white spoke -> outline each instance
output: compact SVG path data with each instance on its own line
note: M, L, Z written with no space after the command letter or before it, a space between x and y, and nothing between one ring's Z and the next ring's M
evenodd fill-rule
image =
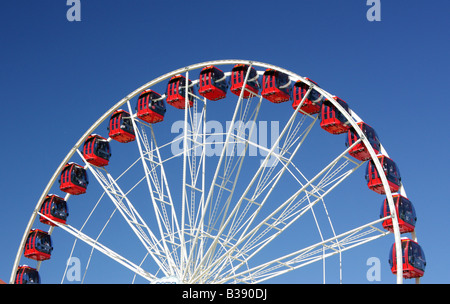
M104 169L106 176L100 172L100 169L96 169L91 166L88 166L90 171L107 194L129 226L159 266L165 271L167 271L167 266L162 263L162 249L157 238L136 210L133 205L109 173Z
M120 264L126 267L135 273L150 281L151 281L157 278L154 275L150 274L122 256L110 249L106 246L91 238L87 235L83 233L75 228L69 225L63 225L45 216L46 215L38 214L43 216L57 226L82 241L114 260Z
M173 235L173 227L167 215L166 204L172 207L170 211L174 211L170 195L169 197L170 201L166 203L165 197L156 173L154 157L146 134L144 128L140 133L132 114L131 118L136 135L136 141L140 154L149 192L153 206L161 238L162 251L169 265L165 267L161 268L166 275L175 275L178 269L176 263L177 257L172 257L166 241L166 236L171 237L170 241L175 247L176 245ZM160 160L156 155L156 164L162 167ZM131 106L129 102L127 102L128 108L131 114L132 113ZM160 197L155 197L154 188L159 196ZM149 251L153 258L156 259L152 251ZM147 225L143 224L147 229L147 230L151 232ZM172 217L176 219L176 215L174 213ZM150 163L150 169L148 165L148 160ZM164 170L162 168L162 174L164 174ZM154 244L157 244L155 240ZM159 251L158 254L162 254Z
M381 222L387 218L382 218L339 235L332 238L328 239L281 257L234 275L229 276L224 280L217 283L229 283L233 281L243 283L259 283L263 281L282 274L296 269L318 261L325 257L326 258L339 253L350 249L389 234L389 232L379 230L374 225ZM324 249L327 253L323 253Z

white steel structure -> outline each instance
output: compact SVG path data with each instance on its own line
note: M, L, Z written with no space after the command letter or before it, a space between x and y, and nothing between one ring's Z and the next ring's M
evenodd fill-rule
M247 99L234 95L228 92L226 100L210 101L194 92L193 107L187 104L189 92L186 88L186 108L182 111L168 105L165 121L153 125L143 122L136 117L133 99L143 91L150 88L160 92L171 77L179 74L196 79L201 68L213 65L225 70L237 64L246 64L257 69L259 76L268 68L286 73L292 82L301 80L320 93L333 104L348 120L368 149L378 171L383 170L375 152L357 124L361 120L353 110L347 112L333 99L331 94L296 73L266 63L244 60L217 60L188 66L163 75L138 88L116 103L85 132L65 157L45 188L33 212L23 235L9 281L13 284L18 265L29 261L23 257L23 250L29 230L39 225L40 207L47 194L58 192L58 179L65 164L72 161L85 164L91 181L86 194L75 197L65 196L72 209L91 208L86 220L78 223L70 216L66 225L56 223L56 229L49 228L50 235L59 229L65 238L74 241L69 257L74 256L74 250L83 241L90 249L85 268L89 268L94 249L132 271L133 282L138 276L152 283L167 281L189 283L259 283L315 262L324 262L326 257L335 255L390 234L379 225L385 218L372 220L342 231L335 230L324 199L364 163L349 157L348 152L353 146L341 150L312 174L303 170L303 164L299 156L316 123L319 116L304 115L285 104L276 105L286 116L270 146L252 133L261 126L259 117L267 100L256 94ZM114 152L109 167L99 168L84 162L82 151L83 144L90 134L105 134L105 125L111 115L121 107L130 113L136 136L135 142L122 144L110 140ZM278 238L306 216L312 215L320 236L320 241L285 251L276 249L289 241L277 242ZM394 225L394 237L397 253L398 283L402 283L402 260L400 234L393 199L385 175L381 174ZM103 239L102 234L109 229L120 234L121 239L132 238L138 241L143 253L139 260L127 249ZM317 219L314 207L323 205L332 236L328 237L322 234L323 224ZM102 204L113 206L111 216L99 224L95 217L97 207ZM94 233L88 231L89 221L95 221L101 229ZM122 219L121 228L110 228L112 217ZM215 128L212 121L226 120L223 129ZM250 151L264 151L265 157L252 157ZM97 196L89 196L90 205L85 202L92 188L97 190ZM179 119L170 125L168 114ZM225 105L230 111L221 113ZM172 133L183 130L178 137ZM41 262L35 267L41 271ZM403 186L400 193L406 196ZM41 275L45 283L45 271ZM387 155L383 147L381 153Z

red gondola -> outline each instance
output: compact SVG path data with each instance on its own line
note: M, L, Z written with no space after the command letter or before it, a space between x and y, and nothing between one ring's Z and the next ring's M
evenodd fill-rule
M414 231L417 219L415 210L413 204L405 197L398 194L394 194L393 198L398 219L400 231L400 233L409 233ZM390 211L387 199L385 199L382 205L380 213L380 218L390 216ZM393 232L393 226L392 219L390 218L382 222L382 224L384 229Z
M231 92L240 97L242 87L243 87L249 66L244 64L238 64L233 67L231 77L231 89L230 87ZM258 75L255 69L251 66L243 95L243 98L247 99L252 95L258 94L260 86L258 80Z
M138 99L137 106L136 105L137 113L137 117L140 119L145 121L149 123L155 123L163 121L166 110L165 104L162 96L154 91L149 89L142 92L141 93Z
M323 98L321 94L315 90L313 88L299 109L299 112L302 113L302 111L308 114L312 115L320 112ZM293 102L292 106L295 111L298 106L305 96L308 90L309 90L309 86L305 83L299 80L294 84L292 93L293 97ZM305 78L309 81L318 86L317 83L308 78Z
M83 151L83 156L87 162L93 165L98 167L102 167L108 165L111 154L111 149L108 141L104 138L98 135L90 135L87 139L84 144Z
M48 233L38 229L32 229L29 234L25 246L24 253L24 257L39 261L47 260L51 258L51 253L53 249L50 235Z
M186 99L185 101L186 93L186 78L181 75L176 75L171 78L168 83L167 90L167 100L166 98L167 103L179 109L185 109L186 105ZM193 95L193 85L191 80L188 80L188 101L189 107L192 107L194 98Z
M268 100L274 103L279 103L288 101L290 98L290 80L288 75L279 71L272 69L267 69L263 75L262 96Z
M223 71L213 66L204 67L200 73L199 80L199 94L209 100L213 100L213 101L225 98L228 87L225 75Z
M74 195L84 194L86 191L89 182L86 170L81 166L77 164L73 163L68 163L63 169L59 180L60 184L60 190L67 193Z
M376 154L380 154L380 142L376 133L374 129L367 124L363 122L359 122L358 125L361 129L370 143L374 150ZM370 154L367 149L364 143L361 141L352 148L349 152L350 155L359 160L365 161L371 158ZM348 132L346 140L346 146L349 147L355 143L359 138L359 136L355 130L352 127Z
M34 268L30 267L26 265L22 265L24 266L19 266L17 271L16 274L14 284L40 284L40 277L38 271Z
M123 143L127 143L135 140L135 134L130 115L129 113L123 110L116 110L112 115L110 119L108 130L109 130L109 137L119 142Z
M422 277L424 274L426 265L426 261L424 252L421 247L418 243L410 239L406 238L402 238L401 242L403 262L402 269L403 267L403 276L405 279L418 278ZM397 274L396 252L395 248L395 244L393 244L390 251L389 258L389 263L393 274Z
M62 198L58 196L54 195L47 195L42 204L40 210L41 215L40 218L40 222L52 226L56 225L46 218L48 218L59 223L65 224L68 216L68 207L66 201ZM41 216L44 215L45 217Z
M350 124L343 114L330 102L326 100L322 103L321 110L321 121L320 126L326 131L332 134L341 134L347 132L350 128ZM346 102L338 97L333 97L344 109L344 110L348 112L349 108Z
M399 190L401 183L401 178L399 170L397 166L394 161L387 157L383 155L379 155L378 158L380 160L384 173L386 176L389 186L391 192L396 192ZM373 161L374 160L370 160L367 164L365 177L368 184L368 188L380 194L386 194L383 186L382 181Z

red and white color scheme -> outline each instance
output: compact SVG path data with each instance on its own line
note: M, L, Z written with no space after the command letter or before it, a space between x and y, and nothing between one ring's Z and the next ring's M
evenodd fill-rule
M259 90L258 74L254 68L244 64L238 64L233 67L231 74L231 87L230 89L233 94L240 96L242 88L246 88L243 93L243 98L247 99L251 96L258 94ZM247 81L245 82L247 74L248 74Z
M50 235L48 233L38 229L32 229L29 234L25 245L24 252L24 256L27 258L39 261L47 260L51 258L51 253L53 249Z
M300 113L312 115L320 112L322 104L322 99L323 99L322 95L312 88L310 92L307 97L306 94L310 88L308 84L301 80L297 80L293 86L292 91L293 101L292 106L295 111L306 95L306 99L305 99L303 103L298 110ZM304 78L316 86L318 86L317 83L308 78Z
M367 124L363 122L359 122L358 125L364 134L374 150L375 153L378 154L380 153L380 142L376 133L374 129ZM364 143L361 141L355 145L349 152L351 156L359 160L364 161L369 160L371 157L369 152L367 148ZM346 146L349 147L355 143L359 140L359 136L357 132L351 127L347 133Z
M60 190L67 193L74 195L78 195L86 193L87 187L89 182L86 170L81 166L75 163L68 163L63 169L60 176Z
M143 91L139 96L136 109L137 109L137 117L142 120L152 124L157 123L163 121L166 109L163 97L159 94L152 90L148 89Z
M109 126L109 137L117 141L122 143L126 143L131 142L135 140L135 134L130 115L127 111L121 110L116 110L112 115L110 119Z
M417 219L415 209L412 203L405 197L399 194L394 194L393 196L396 212L398 216L398 221L400 233L410 233L414 232ZM380 219L391 215L389 207L388 201L389 200L385 199L382 205L380 213ZM382 224L383 228L391 232L394 232L393 226L393 222L392 218L387 218L389 219L384 220Z
M345 116L345 115L338 110L337 107L327 100L322 103L321 110L321 120L320 124L321 128L328 132L332 134L341 134L347 132L350 128L350 123ZM348 112L349 108L346 102L338 97L334 96L333 98L340 106L344 108L344 111Z
M21 265L23 266L19 266L16 272L13 284L40 284L40 277L38 272L36 269L26 265ZM5 282L0 282L1 283L3 284Z
M192 81L188 79L188 84L186 84L186 78L181 75L176 75L171 78L167 85L166 102L176 108L181 109L185 109L186 105L186 94L188 98L188 106L192 108L193 102L193 95ZM186 93L186 85L188 89Z
M199 76L199 94L204 97L210 100L214 101L222 99L226 97L228 86L226 81L226 77L223 71L219 69L214 66L208 66L203 68Z
M108 165L111 155L111 151L109 142L104 138L99 135L90 135L87 139L84 144L83 151L83 156L87 162L95 166L99 167L103 167Z
M403 262L402 269L403 277L406 279L419 278L423 276L425 271L426 263L425 255L420 245L416 242L408 238L402 238L401 242L402 254L402 258ZM397 274L397 265L394 261L396 260L397 256L394 244L390 251L390 255L389 262L391 266L391 270L393 274Z
M288 101L290 98L290 80L288 75L273 69L267 69L263 75L262 96L268 100L274 103L279 103Z
M40 217L40 222L52 226L57 226L51 221L57 222L62 224L66 224L66 222L68 215L68 211L67 202L62 198L56 195L47 195L46 199L44 200L40 209L41 216Z
M391 192L398 192L401 185L401 178L399 170L397 166L393 160L384 155L377 155L383 169L382 174L386 176L389 186ZM377 169L372 159L367 164L366 169L366 173L365 177L369 188L377 193L382 194L386 194L382 181L380 174Z
M54 242L66 246L76 243L73 258L99 252L89 265L89 271L100 273L100 280L121 279L115 267L128 268L132 277L154 283L259 283L315 262L324 263L326 257L339 256L330 263L341 268L341 253L386 236L395 238L389 261L399 284L405 278L420 278L424 273L426 263L424 254L417 242L415 211L401 182L399 170L380 142L373 128L363 121L343 100L324 90L311 80L274 65L246 60L217 60L184 67L158 77L134 90L113 105L87 129L60 163L41 195L23 234L12 270L9 283L40 283L39 275L61 270L60 258L40 264L52 257L52 232L57 231ZM362 181L353 184L346 179L366 164L366 177L368 188L385 196L379 215L372 213L378 202L372 200ZM320 231L316 240L299 238L297 228ZM270 144L266 138L268 121L277 122L270 127ZM70 223L68 223L68 199L73 200ZM295 246L285 246L292 235L295 239ZM314 217L314 222L309 220L298 222L304 215ZM173 106L166 117L165 101ZM24 265L22 259L36 264L35 268ZM93 181L87 194L88 172ZM331 146L327 140L341 143L337 147ZM256 151L265 152L255 158L251 153ZM65 192L65 197L58 196L56 191ZM96 135L108 130L108 136ZM412 238L401 238L408 232ZM329 137L327 133L344 135ZM325 207L330 201L334 208ZM114 158L110 159L113 144ZM47 232L36 228L47 227ZM114 263L103 263L110 258Z

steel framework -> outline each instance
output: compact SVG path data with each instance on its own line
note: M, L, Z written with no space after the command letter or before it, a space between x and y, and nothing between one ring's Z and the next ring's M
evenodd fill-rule
M112 203L118 212L145 249L147 253L139 265L124 257L101 243L99 239L108 222L96 238L86 235L81 229L47 219L74 237L75 243L79 240L102 253L150 282L156 283L169 279L186 283L258 283L290 271L337 254L390 234L374 226L387 218L379 219L336 235L327 210L327 215L334 237L324 239L312 207L321 202L326 210L324 198L363 164L347 156L350 149L361 141L365 144L378 171L383 171L376 153L356 123L362 121L354 111L346 112L331 94L303 77L285 69L265 63L245 60L218 60L191 65L160 76L133 91L110 108L85 132L61 162L45 188L33 211L22 238L13 266L10 283L14 283L15 273L21 260L28 233L40 215L40 206L58 178L65 164L77 154L85 163L85 167ZM243 99L244 89L238 96L234 111L225 131L221 133L208 131L207 110L209 103L206 98L189 92L186 80L183 134L162 144L158 143L154 126L137 119L130 102L139 93L179 74L184 74L187 80L192 71L211 65L219 66L245 64L251 67L278 70L288 75L291 81L301 80L310 86L306 95L289 118L270 148L257 142L254 133L263 98L255 93L248 99ZM337 156L309 179L294 160L317 120L318 116L302 115L298 111L312 89L318 91L342 113L359 135L359 140ZM87 163L80 150L85 140L117 110L125 105L128 109L136 135L136 145L139 152L139 158L115 178L107 168L98 168ZM256 265L250 265L254 257L305 214L313 214L322 241ZM402 283L402 261L400 232L391 192L386 177L380 173L394 224L394 237L397 254L397 283ZM129 197L130 192L145 183L156 220L149 225ZM250 149L258 149L267 155L256 166L251 179L242 186L239 182ZM281 199L273 210L267 211L266 207L273 201L274 192L287 175L296 185L296 191ZM182 157L182 166L176 173L181 179L181 202L173 196L174 187L168 182L174 173L169 174L166 168L168 163ZM126 190L121 187L119 179L140 165L145 173L137 182ZM222 148L213 151L218 157L209 176L207 163L213 144ZM159 270L153 273L141 267L149 258ZM181 144L182 149L171 155L164 151ZM193 98L193 107L188 106L189 97ZM388 156L383 146L380 153ZM250 68L243 83L248 81ZM403 185L399 192L406 195ZM53 234L54 226L48 232Z

